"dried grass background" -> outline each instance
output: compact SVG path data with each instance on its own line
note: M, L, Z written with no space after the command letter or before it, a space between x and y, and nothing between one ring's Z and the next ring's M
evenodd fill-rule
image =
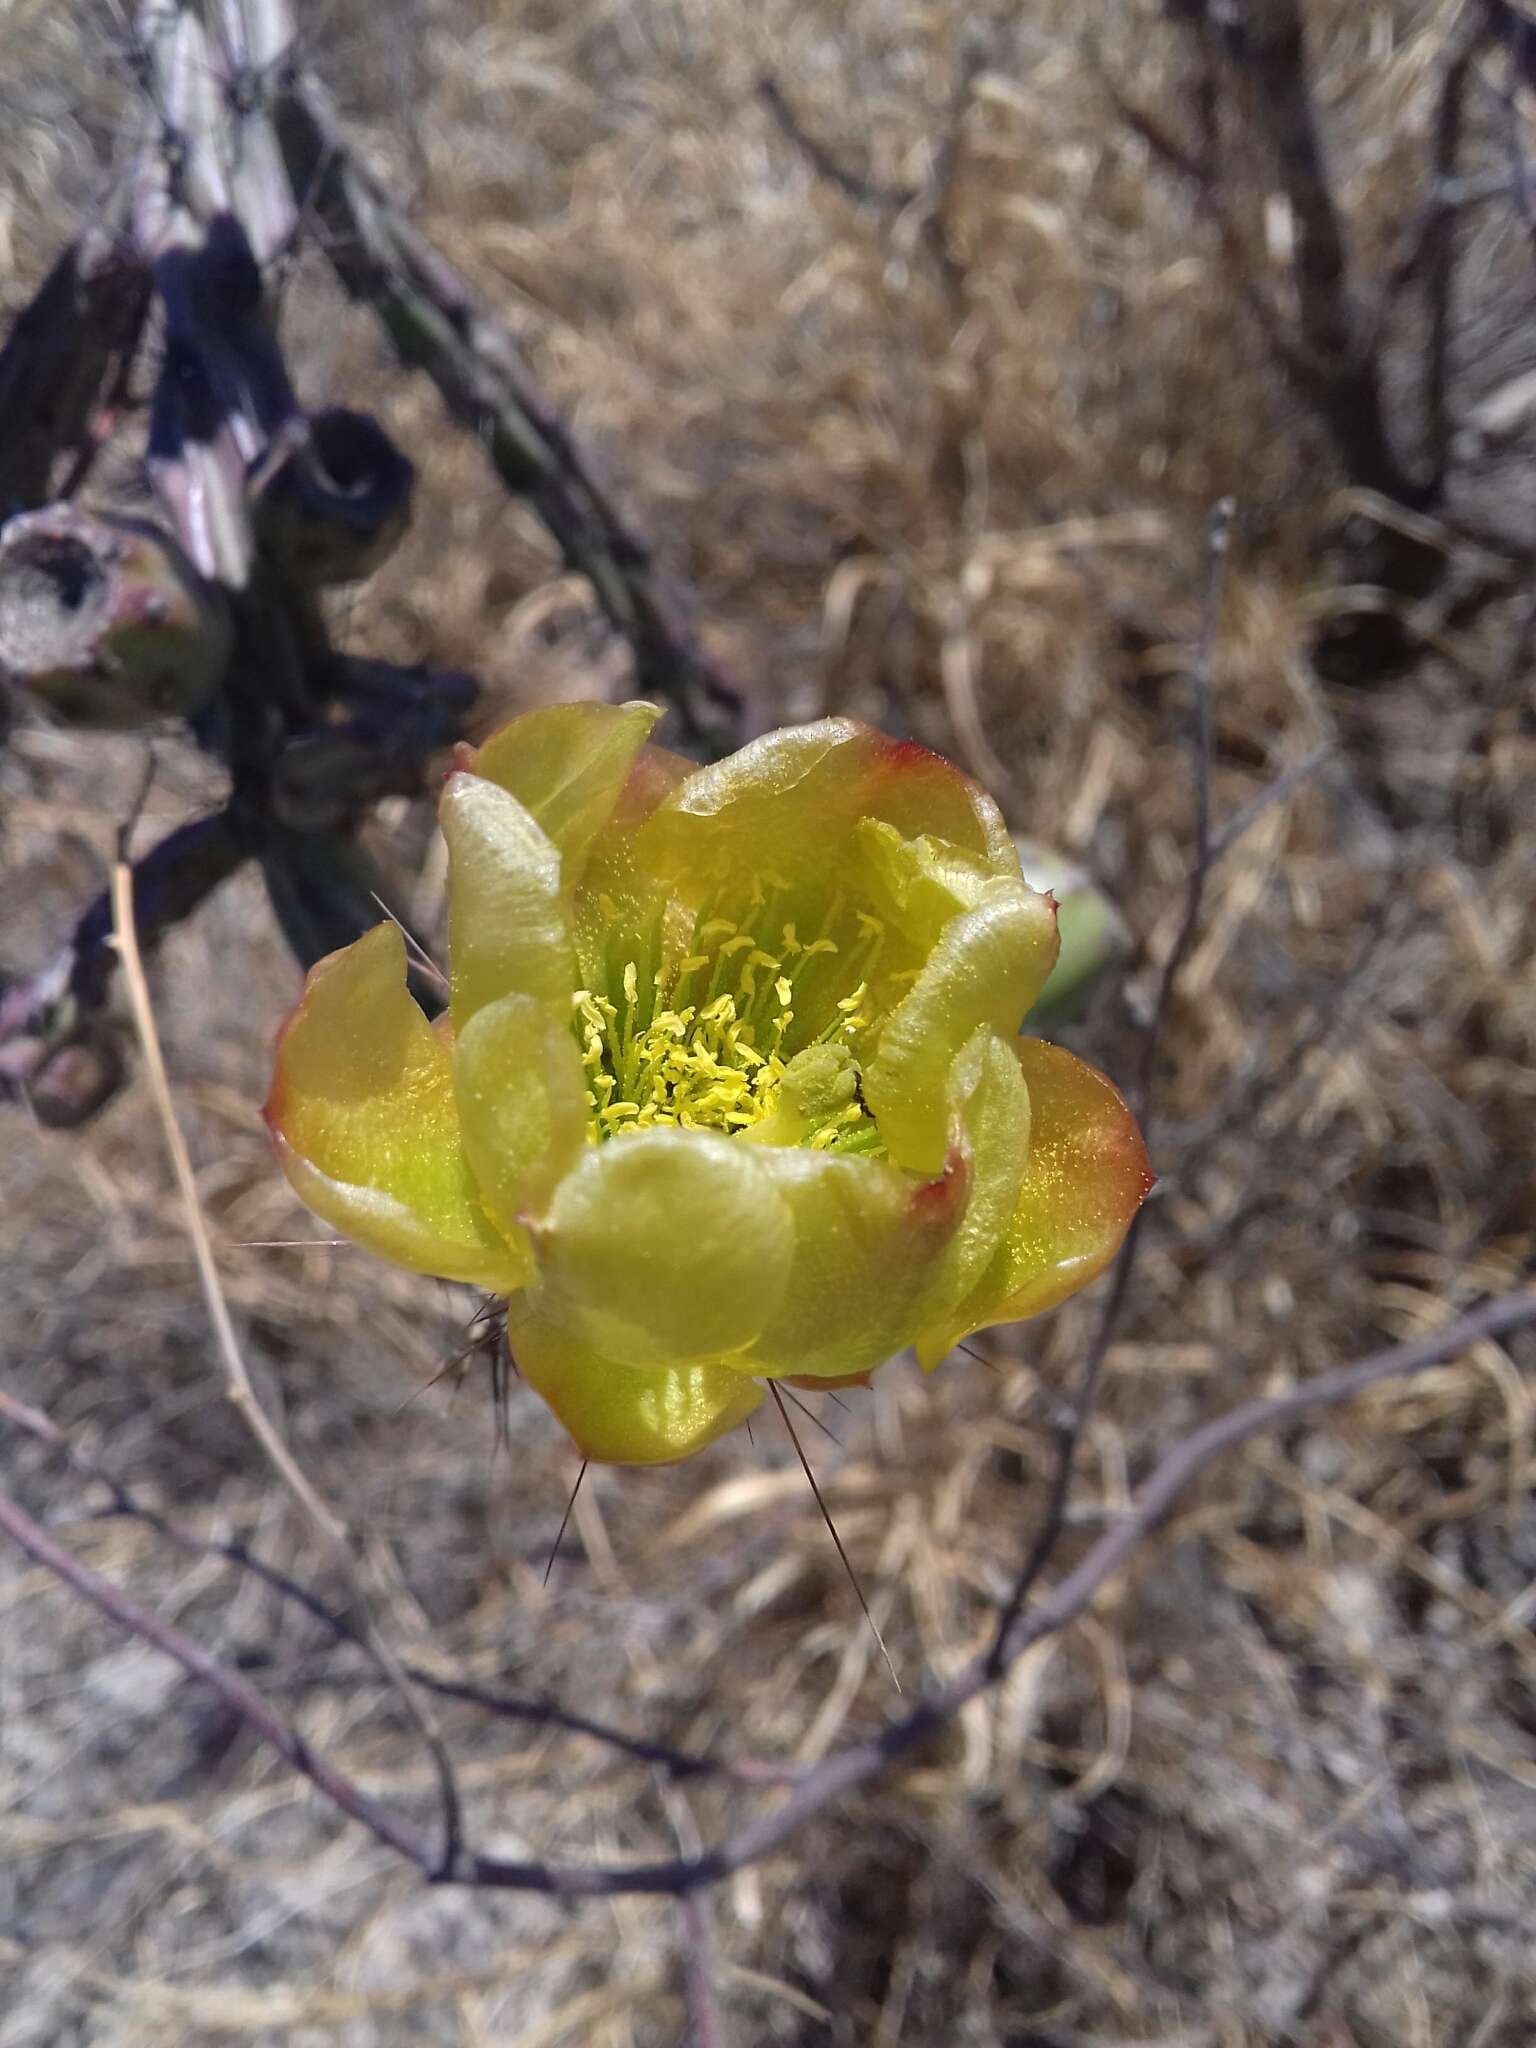
M1272 368L1199 207L1114 117L1094 65L1174 127L1191 119L1191 45L1151 4L916 5L914 0L400 0L390 16L339 4L315 25L318 61L418 220L507 313L543 381L666 561L696 584L708 633L769 721L839 707L918 734L982 774L1017 826L1085 858L1123 902L1139 952L1071 1042L1124 1075L1181 908L1191 837L1185 671L1211 500L1240 500L1216 677L1219 818L1325 739L1334 758L1222 861L1167 1039L1153 1147L1165 1183L1074 1492L1068 1557L1174 1437L1214 1410L1436 1323L1530 1264L1536 1227L1536 750L1528 665L1509 664L1521 590L1463 634L1446 625L1397 676L1329 685L1307 656L1336 588L1324 541L1341 514L1327 447ZM1536 2032L1536 1641L1531 1383L1494 1346L1233 1460L1081 1625L1033 1652L933 1750L714 1896L720 1990L733 2043L980 2048L1515 2048ZM461 1342L471 1299L338 1251L239 1248L316 1233L276 1174L256 1118L273 1031L297 979L246 879L164 946L154 986L174 1080L253 1366L302 1459L362 1537L393 1637L420 1659L559 1697L660 1737L813 1759L890 1708L890 1687L789 1451L766 1424L674 1473L592 1473L547 1589L539 1581L575 1466L540 1407L514 1394L503 1452L483 1384L419 1389ZM0 1584L0 2045L649 2048L684 2036L670 1909L431 1893L229 1726L172 1670L5 1554ZM143 1084L80 1135L9 1119L0 1160L0 1346L6 1382L186 1525L316 1572L315 1549L218 1397L203 1309ZM904 1366L807 1446L908 1686L972 1654L1042 1502L1053 1397L1080 1353L1092 1303L982 1341L997 1371L959 1356L929 1383ZM415 533L348 622L358 645L473 665L505 703L623 688L623 659L540 535L308 264L293 285L290 336L305 390L379 404L423 471ZM171 1553L40 1456L5 1443L12 1478L86 1557L243 1666L371 1789L430 1812L428 1767L365 1667L248 1579ZM0 0L0 295L19 305L91 193L132 105L108 17ZM1323 120L1365 272L1380 271L1422 186L1426 124L1452 6L1320 0L1310 8ZM448 1712L486 1845L553 1855L664 1854L721 1813L715 1791L669 1795L594 1749ZM1 762L4 958L35 965L101 874L142 769L142 747L24 728ZM1457 417L1531 364L1532 256L1512 209L1492 207L1463 230ZM875 186L941 191L900 212L854 203L818 176L755 95L770 70L808 125ZM1529 437L1464 463L1466 508L1521 525L1536 515ZM1234 150L1233 209L1277 297L1285 279L1258 152ZM166 744L144 833L216 798L210 765ZM1404 406L1420 341L1406 320L1391 367ZM426 842L417 813L385 819L405 864ZM958 129L955 85L974 48L985 60ZM1488 112L1473 157L1501 160Z

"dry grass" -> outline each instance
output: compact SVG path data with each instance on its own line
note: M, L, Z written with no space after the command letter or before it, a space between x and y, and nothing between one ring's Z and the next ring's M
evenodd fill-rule
M328 18L326 67L428 230L508 310L545 382L669 560L699 586L710 633L770 719L835 705L903 725L983 772L1019 826L1086 857L1123 900L1142 954L1073 1043L1123 1073L1179 911L1191 828L1181 678L1210 500L1234 490L1242 517L1221 632L1215 801L1225 816L1321 739L1335 760L1223 861L1167 1040L1154 1148L1167 1180L1074 1495L1073 1527L1091 1533L1161 1446L1217 1407L1434 1323L1520 1273L1536 1230L1536 840L1528 674L1503 679L1504 613L1366 688L1321 683L1306 648L1331 595L1319 541L1336 515L1327 450L1271 370L1200 214L1109 115L1078 30L1137 101L1188 119L1189 49L1151 7L698 0L450 1L378 32L359 6ZM1235 1460L1079 1628L1035 1652L922 1761L726 1888L714 1902L723 2002L740 2043L1515 2048L1536 2026L1527 1944L1536 1886L1531 1386L1492 1348ZM497 1454L483 1388L413 1393L460 1341L467 1300L336 1251L238 1248L315 1233L273 1172L253 1109L294 974L244 881L163 950L154 984L168 1056L248 1351L306 1466L365 1537L398 1643L671 1737L812 1758L887 1709L890 1689L787 1449L766 1427L672 1474L592 1474L547 1592L539 1579L573 1468L541 1410L513 1402L514 1455ZM207 1713L206 1703L9 1556L0 1564L0 2044L218 2042L349 2048L424 2042L650 2048L682 2034L666 1911L429 1894ZM183 1521L317 1571L318 1553L221 1405L193 1268L142 1085L82 1136L13 1125L0 1168L5 1376ZM1078 1354L1091 1310L1076 1306L922 1382L903 1367L810 1450L904 1677L947 1673L980 1643L1049 1471L1049 1399ZM417 531L355 619L371 646L473 664L511 701L608 688L623 663L535 530L313 280L292 325L308 386L374 394L425 468ZM75 1525L81 1552L250 1668L368 1783L430 1812L427 1763L366 1670L260 1589L99 1519ZM1446 6L1312 7L1340 181L1369 266L1385 260L1415 187ZM72 57L68 19L16 1L0 11L13 108L0 186L0 289L15 302L37 275L126 103ZM3 762L6 957L30 963L96 880L140 769L135 746L22 731ZM456 1710L448 1718L483 1835L553 1853L668 1853L678 1818L634 1772ZM965 35L993 38L939 203L949 276L915 207L894 220L819 181L753 95L771 67L805 120L880 184L923 187L944 144ZM1467 231L1458 408L1518 368L1530 262L1516 223L1490 213ZM1531 448L1469 472L1467 502L1524 518ZM211 771L169 748L145 830L209 800ZM24 1450L15 1478L63 1519L93 1503ZM1262 252L1263 207L1239 182L1234 214ZM721 1795L689 1794L706 1831Z

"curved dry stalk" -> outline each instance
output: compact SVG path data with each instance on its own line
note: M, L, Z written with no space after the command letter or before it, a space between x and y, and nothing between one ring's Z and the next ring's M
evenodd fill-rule
M320 1535L346 1586L357 1636L429 1748L437 1775L443 1822L442 1867L450 1869L458 1853L461 1825L460 1801L452 1763L437 1724L372 1617L361 1572L351 1549L346 1528L318 1493L257 1398L231 1317L197 1190L194 1171L171 1093L135 928L132 868L120 857L111 872L114 935L150 1088L183 1204L185 1223L224 1375L224 1393L250 1431L276 1476Z

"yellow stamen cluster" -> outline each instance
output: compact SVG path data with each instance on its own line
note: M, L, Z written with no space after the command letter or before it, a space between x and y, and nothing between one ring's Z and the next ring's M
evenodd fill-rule
M574 1026L585 1066L592 1139L599 1141L661 1124L731 1133L756 1125L775 1111L792 1055L811 1043L852 1045L867 1026L868 971L878 957L884 936L879 920L858 914L858 940L844 970L865 973L850 993L830 1004L830 1021L812 1036L795 1032L797 986L808 969L842 950L828 935L802 943L793 922L782 924L776 950L767 950L756 936L773 906L759 886L753 893L751 925L722 915L698 920L687 953L672 967L646 977L632 958L605 991L582 988L574 997ZM856 1095L819 1118L804 1142L821 1149L853 1145L862 1150L879 1141L874 1122Z

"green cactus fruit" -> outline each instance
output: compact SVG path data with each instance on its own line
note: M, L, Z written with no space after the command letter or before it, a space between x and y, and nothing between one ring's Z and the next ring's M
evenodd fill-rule
M1089 873L1053 849L1022 836L1013 835L1026 881L1038 890L1051 892L1057 901L1060 949L1057 961L1025 1024L1027 1028L1077 1021L1084 1015L1094 990L1105 972L1127 956L1132 944L1130 930L1117 908Z

